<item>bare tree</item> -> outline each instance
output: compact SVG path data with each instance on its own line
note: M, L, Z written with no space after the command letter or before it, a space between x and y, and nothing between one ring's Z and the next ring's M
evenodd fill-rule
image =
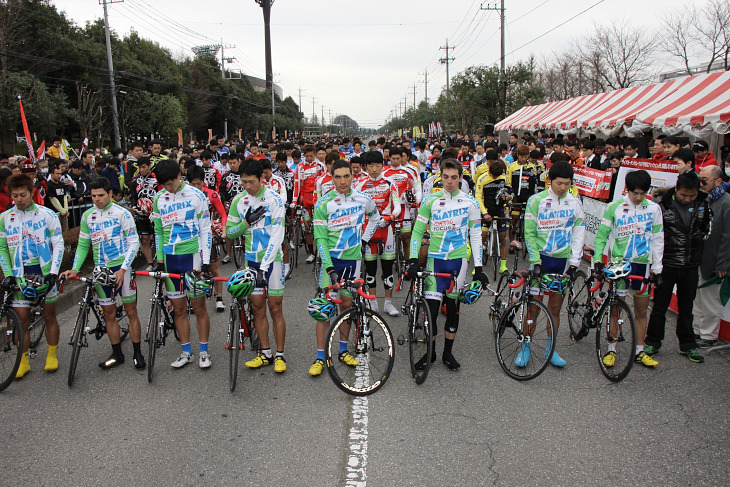
M590 66L580 58L569 52L554 52L550 55L542 57L539 63L541 67L536 70L535 79L536 84L542 86L546 93L546 101L554 101L572 98L596 92L596 84L592 80L596 78ZM573 40L570 45L580 45L580 40Z
M76 88L78 104L78 111L81 137L91 137L94 131L98 131L104 124L105 115L101 105L101 92L92 90L87 84L76 82Z

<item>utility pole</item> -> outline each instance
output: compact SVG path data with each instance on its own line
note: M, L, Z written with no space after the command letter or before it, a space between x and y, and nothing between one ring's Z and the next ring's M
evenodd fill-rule
M426 68L425 73L419 73L419 75L423 75L424 76L424 80L423 82L425 86L425 101L428 105L428 71Z
M413 94L413 108L415 112L416 106L416 84L414 84L413 86L412 84Z
M487 4L486 8L480 4L480 10L484 10L499 11L500 15L501 47L500 70L500 95L502 103L500 109L500 116L503 120L506 115L506 87L505 48L505 4L504 0L500 0L500 5L498 8L496 4Z
M220 50L221 56L221 72L223 80L227 79L225 69L225 62L231 63L237 58L231 57L226 58L223 51L227 48L234 49L236 45L227 45L223 44L223 39L221 38ZM228 140L228 129L227 112L226 110L224 121L224 138Z
M324 109L325 109L324 105L321 105L321 122L323 129L325 125L324 113Z
M119 125L114 72L110 39L110 31L108 19L108 13L107 4L120 3L125 0L98 0L103 5L104 15L105 35L110 88L111 92L112 116L114 138L115 142L115 147L121 147L121 141Z
M312 123L314 123L314 120L316 116L315 109L315 103L317 99L314 97L312 97L312 102L313 116L311 122Z
M265 48L266 70L266 80L267 88L273 88L273 73L271 51L271 41L270 26L271 8L275 0L254 0L262 8L265 26Z
M446 75L447 97L451 96L450 95L450 85L449 68L450 62L455 60L455 58L449 56L449 51L452 50L456 46L449 46L448 41L448 37L446 40L446 45L439 48L441 50L445 50L446 55L445 58L439 59L439 62L446 65Z
M273 73L272 72L271 89L271 97L272 119L272 139L270 140L276 140L275 114L275 97Z
M306 90L302 90L300 86L298 90L299 105L299 109L303 114L302 103L302 97L303 91L307 91Z

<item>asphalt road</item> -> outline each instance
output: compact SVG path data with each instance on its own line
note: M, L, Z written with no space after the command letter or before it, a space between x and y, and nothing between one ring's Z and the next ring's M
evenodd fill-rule
M227 315L211 313L212 369L203 371L194 363L178 371L169 366L181 350L173 339L159 352L154 383L148 384L145 372L133 369L130 341L123 343L128 362L109 372L96 367L111 351L106 336L82 351L73 388L65 385L71 346L67 345L78 308L73 298L61 301L60 370L54 374L44 373L45 340L31 364L32 372L0 394L0 403L6 413L6 458L2 471L2 485L352 485L390 486L491 485L727 485L730 478L729 405L730 351L713 352L703 364L694 364L678 354L673 315L668 317L668 338L657 358L661 364L654 371L637 366L622 383L612 384L603 377L596 362L592 336L576 344L569 341L566 320L559 334L558 350L569 363L562 371L551 367L533 381L521 383L508 378L498 365L487 316L490 297L462 310L461 325L453 351L463 367L454 373L437 361L425 384L418 386L410 379L407 347L397 345L395 366L389 383L365 401L354 400L337 389L326 374L314 379L306 373L315 356L314 323L304 311L315 287L310 265L303 267L288 281L285 302L288 372L277 376L270 367L256 372L241 366L236 393L228 391L227 358L224 348ZM151 278L138 278L140 316L146 321L152 289ZM388 319L395 336L405 332L405 318ZM232 273L233 263L222 266L225 275ZM397 294L396 304L401 304L404 292ZM197 352L195 332L192 347Z

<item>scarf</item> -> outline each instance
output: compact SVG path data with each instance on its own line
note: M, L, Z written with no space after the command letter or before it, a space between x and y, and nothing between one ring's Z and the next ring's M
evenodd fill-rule
M713 203L718 199L724 194L726 193L728 189L729 183L725 183L723 182L709 193L708 196L710 202Z

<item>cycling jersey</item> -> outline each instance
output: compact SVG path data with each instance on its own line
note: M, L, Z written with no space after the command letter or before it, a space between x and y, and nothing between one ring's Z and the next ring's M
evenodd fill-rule
M158 162L163 161L161 160L166 160L169 158L166 156L161 154L156 156L152 155L149 157L150 161L150 167L153 171ZM139 175L139 170L138 166L135 170L133 177L134 176L135 177Z
M0 214L0 265L5 276L23 277L25 266L38 265L44 275L51 274L58 274L63 256L64 244L60 222L55 212L46 207L40 206L33 203L24 212L14 207Z
M384 178L382 174L375 179L369 176L357 185L355 189L371 197L375 203L379 213L382 218L389 222L398 218L401 212L400 195L398 194L396 185Z
M532 163L528 162L521 164L518 162L514 162L507 167L507 180L513 191L514 197L514 201L518 203L525 203L536 191L537 169Z
M150 203L151 203L155 195L161 187L158 182L154 174L151 174L147 176L140 175L132 179L130 185L131 192L130 193L130 202L134 208L138 209L139 200L143 199L148 199Z
M242 188L240 175L233 172L229 172L222 176L220 189L220 193L221 198L224 202L229 203L239 194L245 190Z
M116 204L110 202L105 208L101 209L94 206L86 211L81 218L78 245L72 268L78 273L88 254L90 246L92 249L93 261L95 266L111 267L121 266L122 269L130 270L139 248L139 239L133 218L129 211Z
M285 235L284 218L285 214L284 201L280 195L270 188L263 186L258 195L252 196L244 191L234 199L229 212L226 228L227 237L233 239L245 234L245 256L246 260L259 263L262 271L267 271L273 262L281 260L281 246ZM253 226L247 224L245 217L248 212L255 210L260 207L265 207L264 217Z
M358 173L357 174L353 173L352 178L352 186L355 187L362 182L368 179L370 177L369 176L366 172L362 171Z
M585 229L584 214L580 199L569 193L560 198L550 189L532 196L528 201L525 216L525 239L530 258L532 264L541 263L541 255L558 258L566 258L571 266L579 267L582 254Z
M267 180L262 179L262 183L266 186L270 188L275 192L281 196L283 202L287 202L287 193L286 184L284 180L280 177L272 173L271 179Z
M298 203L306 207L314 207L314 194L316 187L316 179L326 172L325 166L315 159L311 164L304 161L300 162L295 171L294 180L294 194L292 202L296 204Z
M440 172L440 167L441 157L439 156L432 155L432 156L428 158L427 168L430 173L434 174Z
M314 194L314 204L325 195L334 188L334 182L331 174L327 172L321 176L316 180L316 188Z
M644 199L640 205L634 205L627 196L608 205L604 214L596 236L594 262L600 262L610 234L613 241L611 252L609 252L610 258L622 258L634 263L651 264L651 270L656 274L660 274L663 267L662 263L664 243L663 224L663 218L661 209L655 202Z
M481 177L487 172L488 172L489 168L490 161L488 161L484 160L481 164L477 166L474 176L474 180L477 181Z
M204 188L204 193L208 202L208 208L211 220L215 220L220 219L224 227L227 221L227 214L225 208L222 203L220 196L218 193L208 188Z
M422 200L422 188L419 175L417 169L409 165L401 165L397 167L390 166L385 169L381 175L396 185L398 192L401 197L401 203L407 207L414 206L418 206ZM406 191L412 190L415 197L415 203L411 204L407 202Z
M354 157L358 157L363 158L365 154L366 153L362 151L358 152L354 152L354 151L347 155L346 159L348 162Z
M279 177L284 181L286 189L287 194L287 198L286 203L292 203L293 195L294 172L287 167L283 170L277 166L273 171L273 174Z
M442 190L430 196L420 208L413 230L411 241L410 255L415 256L419 254L422 239L427 225L430 229L430 239L427 257L442 260L462 259L467 257L468 253L467 240L470 242L475 266L482 266L481 239L481 216L478 202L472 197L460 190L452 194L446 193Z
M439 171L437 171L423 183L423 194L426 199L431 195L443 189L443 182ZM462 178L460 188L463 192L468 193L469 191L469 185L467 181Z
M156 252L158 261L163 262L164 255L184 255L202 252L202 264L209 264L212 240L210 218L207 199L203 193L195 188L183 182L177 192L171 193L164 189L157 193L153 202L153 219L155 232Z
M314 235L322 261L322 269L325 270L333 266L332 259L351 260L361 261L361 241L370 241L381 219L376 206L372 198L359 191L351 189L345 196L334 190L329 192L319 200L314 210ZM364 228L365 218L368 218L368 225Z
M212 166L208 167L202 166L205 174L204 178L204 182L207 187L215 191L219 190L222 177L219 170Z
M467 152L468 153L460 153L456 159L462 164L463 170L465 175L470 176L475 173L476 169L475 161L473 156Z
M503 174L495 178L491 173L488 172L480 177L476 184L476 198L479 203L482 214L489 214L493 216L496 214L496 209L503 208L506 204L506 199L498 198L498 195L505 193L508 186L507 181L507 177Z

